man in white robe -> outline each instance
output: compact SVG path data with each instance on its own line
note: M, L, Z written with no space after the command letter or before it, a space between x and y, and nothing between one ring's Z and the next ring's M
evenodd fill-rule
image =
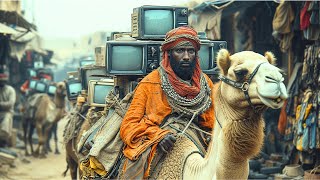
M0 146L7 146L10 141L12 133L13 119L14 110L14 106L16 99L16 93L13 87L7 84L8 82L8 75L4 73L0 73Z

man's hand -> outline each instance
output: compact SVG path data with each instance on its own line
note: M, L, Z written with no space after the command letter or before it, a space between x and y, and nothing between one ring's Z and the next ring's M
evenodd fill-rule
M165 136L164 139L161 140L158 145L159 149L165 153L167 153L172 150L173 146L176 141L176 138L173 136L175 135L169 134Z

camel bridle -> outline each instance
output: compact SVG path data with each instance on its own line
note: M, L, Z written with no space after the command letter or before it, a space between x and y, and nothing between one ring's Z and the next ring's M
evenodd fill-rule
M267 62L263 62L258 65L250 75L247 81L241 82L234 81L220 74L218 78L223 82L233 87L234 87L243 91L246 99L249 104L253 109L255 113L258 113L258 108L255 107L252 103L250 99L250 97L248 93L249 88L250 84L251 83L254 76L255 76L259 69L262 64L266 63Z

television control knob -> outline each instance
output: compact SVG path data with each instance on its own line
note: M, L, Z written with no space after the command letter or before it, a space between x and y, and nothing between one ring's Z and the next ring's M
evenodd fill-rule
M151 63L149 66L150 70L154 70L158 67L156 63Z
M187 9L182 9L180 13L182 16L186 16L188 13Z

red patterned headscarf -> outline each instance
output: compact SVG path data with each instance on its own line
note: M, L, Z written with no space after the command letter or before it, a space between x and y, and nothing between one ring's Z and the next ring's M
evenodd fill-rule
M0 73L0 81L8 81L8 75L4 73Z
M190 27L186 26L182 26L171 30L166 34L165 39L165 40L162 45L163 56L162 59L162 66L168 75L168 78L170 83L173 87L174 89L180 96L185 97L189 99L192 99L198 95L200 91L200 77L201 73L200 64L198 56L196 58L196 65L193 73L192 80L192 86L189 86L178 79L177 76L172 69L168 55L168 51L174 48L180 44L186 41L191 42L196 51L199 51L200 47L200 41L199 39L196 31Z

